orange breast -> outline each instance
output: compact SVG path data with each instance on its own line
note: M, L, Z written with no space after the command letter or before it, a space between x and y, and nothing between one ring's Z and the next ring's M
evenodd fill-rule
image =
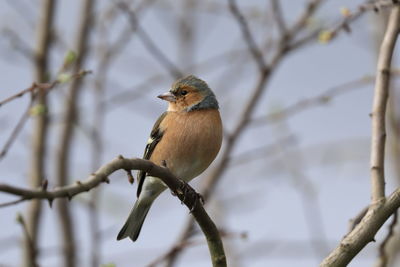
M162 122L160 128L164 131L164 135L155 148L150 160L159 165L165 160L169 169L180 178L189 181L204 171L211 163L214 160L220 149L222 141L222 125L219 111L214 109L207 110L199 110L188 112L169 112Z

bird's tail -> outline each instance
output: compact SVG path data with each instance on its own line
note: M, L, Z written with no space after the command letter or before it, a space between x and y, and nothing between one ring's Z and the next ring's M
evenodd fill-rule
M117 240L120 240L129 237L132 241L136 241L138 237L142 227L143 223L150 208L152 203L152 201L141 200L140 197L135 203L133 209L132 209L128 218L124 225L120 231L117 237Z

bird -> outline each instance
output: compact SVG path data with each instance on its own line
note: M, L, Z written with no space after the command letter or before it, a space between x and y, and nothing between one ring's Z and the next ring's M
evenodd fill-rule
M153 127L144 152L143 159L147 159L160 166L165 166L177 177L187 182L198 176L209 167L216 157L222 145L223 129L218 102L215 95L206 82L193 75L189 75L180 79L173 83L169 91L157 97L168 102L168 108L158 119ZM137 178L138 182L137 199L125 223L117 236L117 241L128 237L134 242L138 237L147 214L154 201L167 187L159 178L149 176L143 171L138 171Z

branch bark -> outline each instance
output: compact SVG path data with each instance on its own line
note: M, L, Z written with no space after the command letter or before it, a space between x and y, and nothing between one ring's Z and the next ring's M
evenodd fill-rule
M391 12L386 32L383 39L379 54L377 72L377 76L375 85L373 105L371 114L372 118L372 129L371 152L371 172L372 194L372 201L375 202L381 201L385 196L384 163L385 156L384 158L386 135L386 129L385 124L387 103L389 91L389 86L391 74L391 63L396 42L400 29L400 7L396 6Z
M374 241L374 237L377 232L386 221L398 208L399 195L400 189L398 189L386 200L384 188L385 183L384 176L384 159L386 132L385 125L386 109L389 87L391 62L395 45L400 29L400 6L397 6L392 9L384 38L380 49L378 61L376 82L375 87L372 115L371 165L372 202L367 213L358 225L342 240L340 244L328 257L324 259L320 266L346 266L369 242Z

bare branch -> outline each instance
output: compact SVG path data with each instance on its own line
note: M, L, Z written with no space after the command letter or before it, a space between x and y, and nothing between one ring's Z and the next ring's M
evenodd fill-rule
M371 157L371 171L372 201L373 203L381 201L385 198L385 194L384 161L386 134L385 122L386 118L386 111L391 73L391 63L394 49L397 38L400 31L400 7L398 6L392 9L385 35L380 49L377 68L377 74L374 93L374 98L371 116L372 118Z
M38 85L34 83L30 87L23 90L1 101L0 102L0 107L9 102L11 102L11 101L21 97L27 93L32 92L36 89L37 89Z
M167 168L156 165L150 161L136 158L130 159L126 159L120 156L101 167L84 181L78 181L74 184L60 187L51 191L47 191L42 189L34 189L30 190L3 184L0 184L0 191L22 197L26 199L45 199L52 201L57 198L66 198L70 199L76 195L91 190L104 182L109 183L108 177L117 170L143 170L151 176L160 178L174 193L190 210L206 237L210 252L213 266L226 266L226 260L222 243L219 233L215 225L205 211L201 202L200 197L188 184L174 176Z
M3 203L0 204L0 208L11 206L18 204L25 201L25 199L23 198L18 199L16 200Z
M30 112L33 104L34 99L33 94L30 101L25 111L22 115L15 127L11 133L4 146L0 152L0 160L4 158L7 154L10 148L18 136L29 117Z

